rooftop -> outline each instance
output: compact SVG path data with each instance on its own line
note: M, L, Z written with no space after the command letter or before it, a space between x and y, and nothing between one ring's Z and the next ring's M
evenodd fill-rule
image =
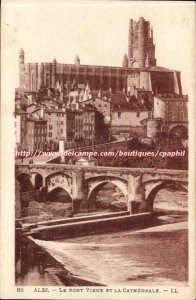
M135 71L140 71L144 70L155 71L169 72L173 72L173 70L159 66L152 66L145 68L129 68L131 67L125 68L121 66L117 66L95 65L85 65L79 64L81 65L72 64L60 63L56 63L57 67L59 66L57 65L63 66L67 66L67 68L71 67L76 69L85 68L95 68L95 72L97 68L98 69L108 69L108 68L112 70L112 69L115 70L119 69L120 70L126 70L124 69ZM52 64L52 62L40 62L39 64ZM36 62L32 63L25 63L26 65L29 64L37 64Z
M47 122L47 120L43 118L39 118L39 119L34 117L30 117L26 120L32 122Z
M21 109L17 108L15 110L15 114L29 114L27 112Z

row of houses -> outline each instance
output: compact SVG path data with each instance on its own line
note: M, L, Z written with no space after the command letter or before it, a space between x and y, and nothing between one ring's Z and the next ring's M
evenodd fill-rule
M35 116L21 109L16 109L15 114L16 145L16 150L24 150L33 152L37 150L46 151L57 151L59 142L60 140L64 140L65 148L87 145L91 145L94 143L100 143L107 138L103 137L103 133L99 130L105 126L105 134L107 134L107 125L105 125L101 114L91 106L87 106L83 109L74 110L72 109L55 109L45 110L39 109L40 115Z
M146 129L148 120L158 119L159 125L161 119L161 127L159 131L172 127L171 125L179 124L183 126L187 124L187 97L173 94L162 94L154 96L152 92L133 86L129 86L129 89L114 93L110 90L106 91L92 91L89 85L84 85L73 82L71 89L64 99L61 96L61 85L56 89L47 89L38 93L17 89L15 102L16 106L15 114L16 118L16 149L32 151L39 150L57 150L58 146L59 140L64 140L65 146L67 148L84 145L89 145L106 142L113 137L116 139L135 133L140 136L144 137L149 134Z

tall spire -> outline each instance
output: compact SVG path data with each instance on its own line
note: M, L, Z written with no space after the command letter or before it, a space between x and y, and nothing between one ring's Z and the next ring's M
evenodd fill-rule
M24 64L25 58L25 54L23 49L21 48L20 52L19 53L19 64Z
M80 60L77 54L74 61L75 64L79 66L80 64Z
M83 101L88 100L92 98L92 95L90 87L87 81L87 85L86 85L83 97Z
M71 89L72 89L76 88L77 84L75 77L74 76L74 80L73 80Z

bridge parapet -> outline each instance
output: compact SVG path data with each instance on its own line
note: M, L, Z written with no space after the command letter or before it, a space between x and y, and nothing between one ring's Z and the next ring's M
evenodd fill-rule
M144 174L143 177L143 183L150 181L167 180L172 180L186 182L188 181L188 172L186 171L169 172L165 172L161 171L163 172L152 172L152 174Z
M39 172L44 170L49 173L61 172L65 172L71 176L75 173L83 171L85 175L85 179L96 176L104 175L105 176L119 176L122 178L126 179L128 175L132 175L136 177L143 174L143 181L147 181L151 178L157 179L164 178L166 179L171 178L187 181L188 177L188 170L178 170L162 169L158 169L154 170L153 168L137 168L115 167L107 167L101 166L89 167L85 166L79 167L75 165L57 164L25 164L27 165L21 164L16 165L16 170L20 171L20 172L24 171L29 172Z

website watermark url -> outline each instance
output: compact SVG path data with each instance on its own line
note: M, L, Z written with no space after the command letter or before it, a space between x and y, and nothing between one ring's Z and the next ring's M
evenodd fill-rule
M89 157L87 158L94 157L141 157L158 157L158 156L163 158L166 157L184 157L187 151L183 150L169 151L141 151L137 150L129 151L123 151L119 150L115 151L80 151L70 150L72 151L56 152L52 152L36 151L32 152L28 151L16 151L16 157L26 157L24 158L31 157L56 157L60 156L69 157Z

